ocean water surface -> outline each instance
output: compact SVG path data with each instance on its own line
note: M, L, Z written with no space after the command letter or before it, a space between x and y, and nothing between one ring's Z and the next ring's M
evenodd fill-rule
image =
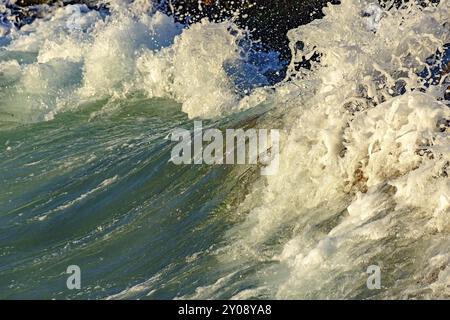
M185 27L146 1L113 1L108 12L91 9L84 5L45 8L51 11L19 29L8 19L14 14L3 6L0 37L0 299L323 299L450 298L450 151L449 122L450 1L445 0L424 7L412 3L389 7L370 0L346 0L324 8L324 18L288 31L293 60L286 66L275 51L265 51L232 21L210 22L205 20ZM275 175L263 176L256 165L174 165L170 160L174 144L169 134L180 127L192 131L194 120L202 120L205 128L253 128L278 129L281 133L280 166ZM67 266L78 265L81 271L81 289L67 289ZM381 268L381 289L371 291L366 284L369 266ZM273 78L287 67L287 78L274 84Z

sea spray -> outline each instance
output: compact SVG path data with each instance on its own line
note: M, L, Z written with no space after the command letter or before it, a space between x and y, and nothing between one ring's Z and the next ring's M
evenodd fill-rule
M450 182L448 178L448 164L450 160L448 126L450 110L444 98L445 84L441 83L428 87L418 73L427 68L426 59L444 50L449 40L449 1L424 7L413 4L385 11L372 1L344 0L341 5L324 8L325 17L289 32L293 57L287 82L277 88L279 105L284 111L285 127L290 130L281 152L280 170L277 175L267 177L267 185L256 184L239 211L249 212L245 222L229 231L229 246L221 257L221 263L233 265L238 274L245 274L250 267L255 269L251 278L257 284L251 290L237 294L236 298L271 296L282 298L371 298L449 297L448 263L450 256L448 249ZM366 286L366 268L375 264L381 268L383 282L381 290L369 290ZM195 298L221 297L213 284L196 292ZM236 277L219 279L223 286L235 285ZM301 68L302 63L314 56L320 59L311 60L311 69ZM429 272L440 274L430 281ZM400 82L403 88L402 93L395 89Z
M183 110L191 117L216 117L249 107L263 100L264 92L259 92L254 102L248 99L240 100L259 87L269 84L268 75L282 68L276 53L260 52L253 48L245 33L231 22L215 23L202 21L187 28L160 11L155 11L150 2L133 2L130 6L118 1L109 3L110 13L90 9L84 5L72 5L54 8L52 14L42 19L38 19L7 36L8 43L0 59L1 82L8 83L8 87L0 88L0 93L3 97L1 105L3 121L30 122L52 119L53 115L64 110L76 108L80 103L105 98L120 99L137 92L143 92L149 97L163 97L175 99L183 104Z

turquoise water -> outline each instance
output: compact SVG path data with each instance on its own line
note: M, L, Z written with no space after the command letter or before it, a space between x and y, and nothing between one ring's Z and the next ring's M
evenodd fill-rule
M136 98L129 100L126 107L110 115L89 118L104 102L86 106L82 111L68 112L57 116L54 121L21 126L13 129L2 129L0 138L1 152L0 178L2 182L0 214L1 240L0 298L104 298L137 284L153 279L139 292L128 294L128 298L170 298L191 293L197 287L209 281L221 271L214 258L207 254L220 244L221 238L234 219L225 208L231 205L245 187L245 169L231 174L231 167L198 165L176 166L169 162L172 143L165 138L174 127L192 128L192 124L176 103L166 100ZM73 292L67 289L65 270L70 265L79 265L82 273L82 290ZM235 175L242 176L237 181Z

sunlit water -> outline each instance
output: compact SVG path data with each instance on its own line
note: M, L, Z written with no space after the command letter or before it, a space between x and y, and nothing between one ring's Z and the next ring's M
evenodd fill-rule
M449 84L442 70L449 59L450 1L423 9L414 5L388 11L367 0L343 0L341 5L325 8L325 18L289 31L293 56L286 80L271 87L270 75L283 67L275 52L260 53L243 32L232 23L197 23L187 29L141 2L126 6L118 0L108 16L80 6L63 7L19 30L3 25L0 55L0 298L174 299L223 298L450 298L450 181L448 174L450 155L449 127L450 109L444 95ZM169 161L174 143L166 138L174 128L192 129L194 119L203 119L206 127L281 129L282 141L280 169L274 176L260 177L257 165L174 165ZM68 265L81 267L81 290L69 290L66 286ZM372 265L380 266L382 289L368 290L366 269ZM321 59L309 70L298 67L316 53Z

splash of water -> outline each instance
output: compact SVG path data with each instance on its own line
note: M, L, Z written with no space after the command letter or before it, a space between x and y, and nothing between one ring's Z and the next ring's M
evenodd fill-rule
M286 132L279 174L268 178L264 184L257 183L240 208L240 212L246 215L245 221L229 232L229 247L220 256L224 264L234 265L242 274L252 266L257 270L253 278L257 285L234 298L274 296L278 298L368 298L449 297L450 271L449 233L450 229L450 181L448 177L450 154L449 120L450 110L444 94L448 86L445 76L430 87L418 74L428 69L427 58L445 50L445 44L450 41L449 22L450 2L442 0L439 5L424 7L412 4L386 10L371 1L357 0L344 0L340 6L330 6L325 9L325 18L289 31L289 37L294 58L290 66L290 80L277 88L277 107L283 115ZM383 290L369 291L366 286L366 270L371 265L378 265L383 273ZM202 298L207 296L220 297L215 284L200 289L191 297ZM311 57L320 57L320 62L311 61L311 69L298 68ZM221 287L232 286L236 278L223 277Z
M266 74L282 67L276 54L259 52L250 46L245 32L230 22L212 23L205 20L186 29L164 13L155 10L150 1L136 1L126 5L123 1L113 1L109 3L110 14L95 10L91 10L84 5L70 5L54 9L51 14L5 36L8 43L3 49L0 58L0 93L2 97L1 107L3 120L18 121L38 121L52 119L55 113L78 106L80 102L103 98L122 99L131 93L139 91L150 97L170 97L183 104L183 110L191 116L214 117L241 109L249 104L239 105L240 99L257 87L269 84Z

